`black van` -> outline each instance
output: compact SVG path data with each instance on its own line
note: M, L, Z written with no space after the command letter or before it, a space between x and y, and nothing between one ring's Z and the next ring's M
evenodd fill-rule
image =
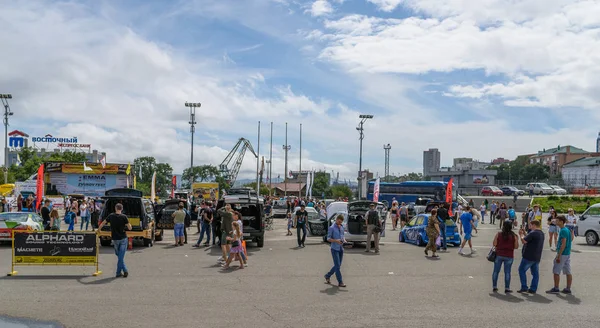
M230 204L233 210L241 213L243 225L243 236L245 241L252 242L256 242L258 247L264 247L264 235L265 231L264 222L264 200L261 198L251 194L252 193L244 194L239 194L223 196L225 197L217 202L217 210L214 215L218 216L219 214L218 210L222 208L227 204Z

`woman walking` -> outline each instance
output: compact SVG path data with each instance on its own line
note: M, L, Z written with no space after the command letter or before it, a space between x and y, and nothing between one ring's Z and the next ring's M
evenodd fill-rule
M230 264L234 258L238 260L240 264L239 269L244 269L244 264L242 258L239 254L243 253L243 249L241 239L242 235L239 224L236 220L232 223L233 231L233 236L227 236L226 239L232 242L231 244L231 248L229 256L223 268L224 269L229 269Z
M553 243L553 239L556 246L558 234L559 229L557 225L557 215L556 211L552 208L551 208L547 222L548 222L549 228L549 245L551 250L554 251L556 250L552 247Z
M399 212L398 203L399 202L395 201L392 204L392 206L389 212L392 219L392 223L393 229L391 230L396 230L399 216Z
M481 219L481 224L485 224L485 217L487 209L487 205L484 203L482 203L480 207Z
M428 238L428 243L424 251L425 255L428 256L428 250L432 250L432 258L437 258L440 256L436 255L437 248L436 241L440 235L440 231L439 222L437 218L437 210L433 209L430 214L427 225L426 231Z
M79 208L80 212L81 221L80 226L80 230L83 231L83 227L85 222L85 231L87 231L89 226L90 220L90 212L87 205L86 200L82 200L82 203Z
M493 244L496 250L496 258L494 264L494 268L492 276L493 292L498 292L497 284L500 270L503 264L504 265L505 287L505 293L513 293L510 288L511 274L511 269L514 258L514 250L518 248L518 238L514 232L512 232L512 223L508 221L505 221L502 227L502 232L497 233L494 239Z
M19 195L17 197L17 210L18 212L22 212L23 206L23 198L21 194L19 192Z
M506 203L502 202L500 206L498 212L498 217L500 221L500 223L499 227L502 231L504 224L504 223L508 216Z

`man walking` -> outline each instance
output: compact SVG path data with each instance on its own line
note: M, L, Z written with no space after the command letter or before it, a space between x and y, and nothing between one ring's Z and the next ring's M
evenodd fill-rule
M298 247L300 248L304 248L305 246L306 234L307 234L306 223L308 217L308 213L305 209L305 205L301 203L300 208L300 210L296 211L295 216L297 233L297 237ZM300 235L302 231L302 237L301 239Z
M211 230L212 212L209 207L208 208L205 204L201 204L202 208L199 212L198 217L198 222L200 222L201 228L199 239L193 247L199 247L204 237L206 232L207 239L204 245L205 247L209 247L211 236Z
M554 287L546 292L548 293L555 294L561 293L571 294L572 276L570 261L571 245L572 241L571 236L571 231L565 227L567 221L565 216L557 216L557 224L560 229L557 246L557 255L554 261L553 271L554 281ZM559 288L561 270L566 276L567 283L566 286L561 292Z
M124 259L128 244L128 240L126 230L132 231L132 227L126 215L122 214L123 205L119 203L115 205L115 213L111 213L99 226L98 230L101 231L104 225L108 223L110 224L111 232L111 236L116 255L118 259L116 273L116 277L128 277L128 271L125 264Z
M476 233L478 228L474 227L474 222L472 214L468 205L465 211L460 217L460 232L462 236L464 230L464 239L459 248L458 253L461 255L465 255L463 252L463 248L468 241L468 243L472 254L476 253L476 249L473 249L471 240L472 236L472 230L475 229Z
M440 221L440 227L442 246L441 248L445 251L447 251L447 239L445 231L446 231L446 227L445 222L449 219L449 215L448 211L449 207L449 203L444 203L441 208L438 209L437 214Z
M495 224L495 222L496 212L498 208L496 201L493 201L491 206L490 217L490 224Z
M379 241L380 233L381 227L380 229L381 224L379 212L374 208L376 208L375 203L370 203L370 209L367 213L367 217L366 221L367 225L367 236L366 251L364 252L370 253L371 245L371 238L374 237L375 254L379 253Z
M525 236L525 229L522 227L519 231L520 238L523 245L522 254L522 259L518 269L521 285L521 287L518 293L526 293L535 294L537 290L539 281L539 264L541 260L544 242L544 234L540 229L540 221L533 221L530 225L530 232ZM528 289L526 272L531 269L532 279L531 284Z
M344 219L344 215L338 215L334 224L328 228L327 239L331 246L331 252L334 264L332 268L324 277L327 284L331 284L330 278L334 273L338 282L338 287L347 287L343 282L341 271L341 267L343 258L343 247L345 240L344 235L344 231L342 225Z

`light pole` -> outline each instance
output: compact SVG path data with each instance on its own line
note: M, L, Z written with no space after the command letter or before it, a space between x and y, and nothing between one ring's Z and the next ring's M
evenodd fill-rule
M269 196L273 195L272 194L272 157L273 137L273 122L271 122L270 125L270 144L269 159L267 162L269 165L268 178L269 176Z
M12 94L0 94L0 98L2 103L4 107L4 116L5 138L4 161L4 183L7 184L8 172L8 137L7 133L8 127L8 118L14 114L10 109L8 102L8 99L12 99Z
M389 163L391 146L388 142L388 144L383 146L383 148L385 152L385 170L384 168L385 176L385 181L388 182L389 176Z
M192 184L194 180L193 167L193 154L194 140L195 124L197 123L195 120L195 114L196 108L200 108L201 107L201 103L191 103L185 102L185 106L190 108L190 118L189 125L190 123L191 143L191 148L190 171L190 188L192 188Z
M287 132L287 127L288 123L286 121L285 136L285 145L283 145L283 149L285 154L285 163L284 182L284 196L287 197L287 187L288 167L288 151L292 148L290 147L292 146L288 145Z
M363 125L366 120L371 119L375 116L371 115L362 115L362 114L358 116L361 120L358 127L356 128L359 132L360 136L359 138L360 142L359 165L358 180L359 184L358 185L358 198L361 199L362 193L362 151L363 145L362 147L364 136L364 132Z

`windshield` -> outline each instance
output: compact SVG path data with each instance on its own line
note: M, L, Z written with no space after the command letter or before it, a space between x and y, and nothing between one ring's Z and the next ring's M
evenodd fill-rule
M542 188L550 188L551 189L548 185L544 183L540 183L539 186Z
M496 191L501 190L497 187L494 186L490 187L491 190Z
M557 189L562 189L562 188L556 185L551 185L552 188Z
M275 202L273 206L273 208L278 209L286 209L287 207L287 206L286 202Z
M0 221L19 222L26 222L30 216L33 217L33 214L27 213L1 213L0 216Z

